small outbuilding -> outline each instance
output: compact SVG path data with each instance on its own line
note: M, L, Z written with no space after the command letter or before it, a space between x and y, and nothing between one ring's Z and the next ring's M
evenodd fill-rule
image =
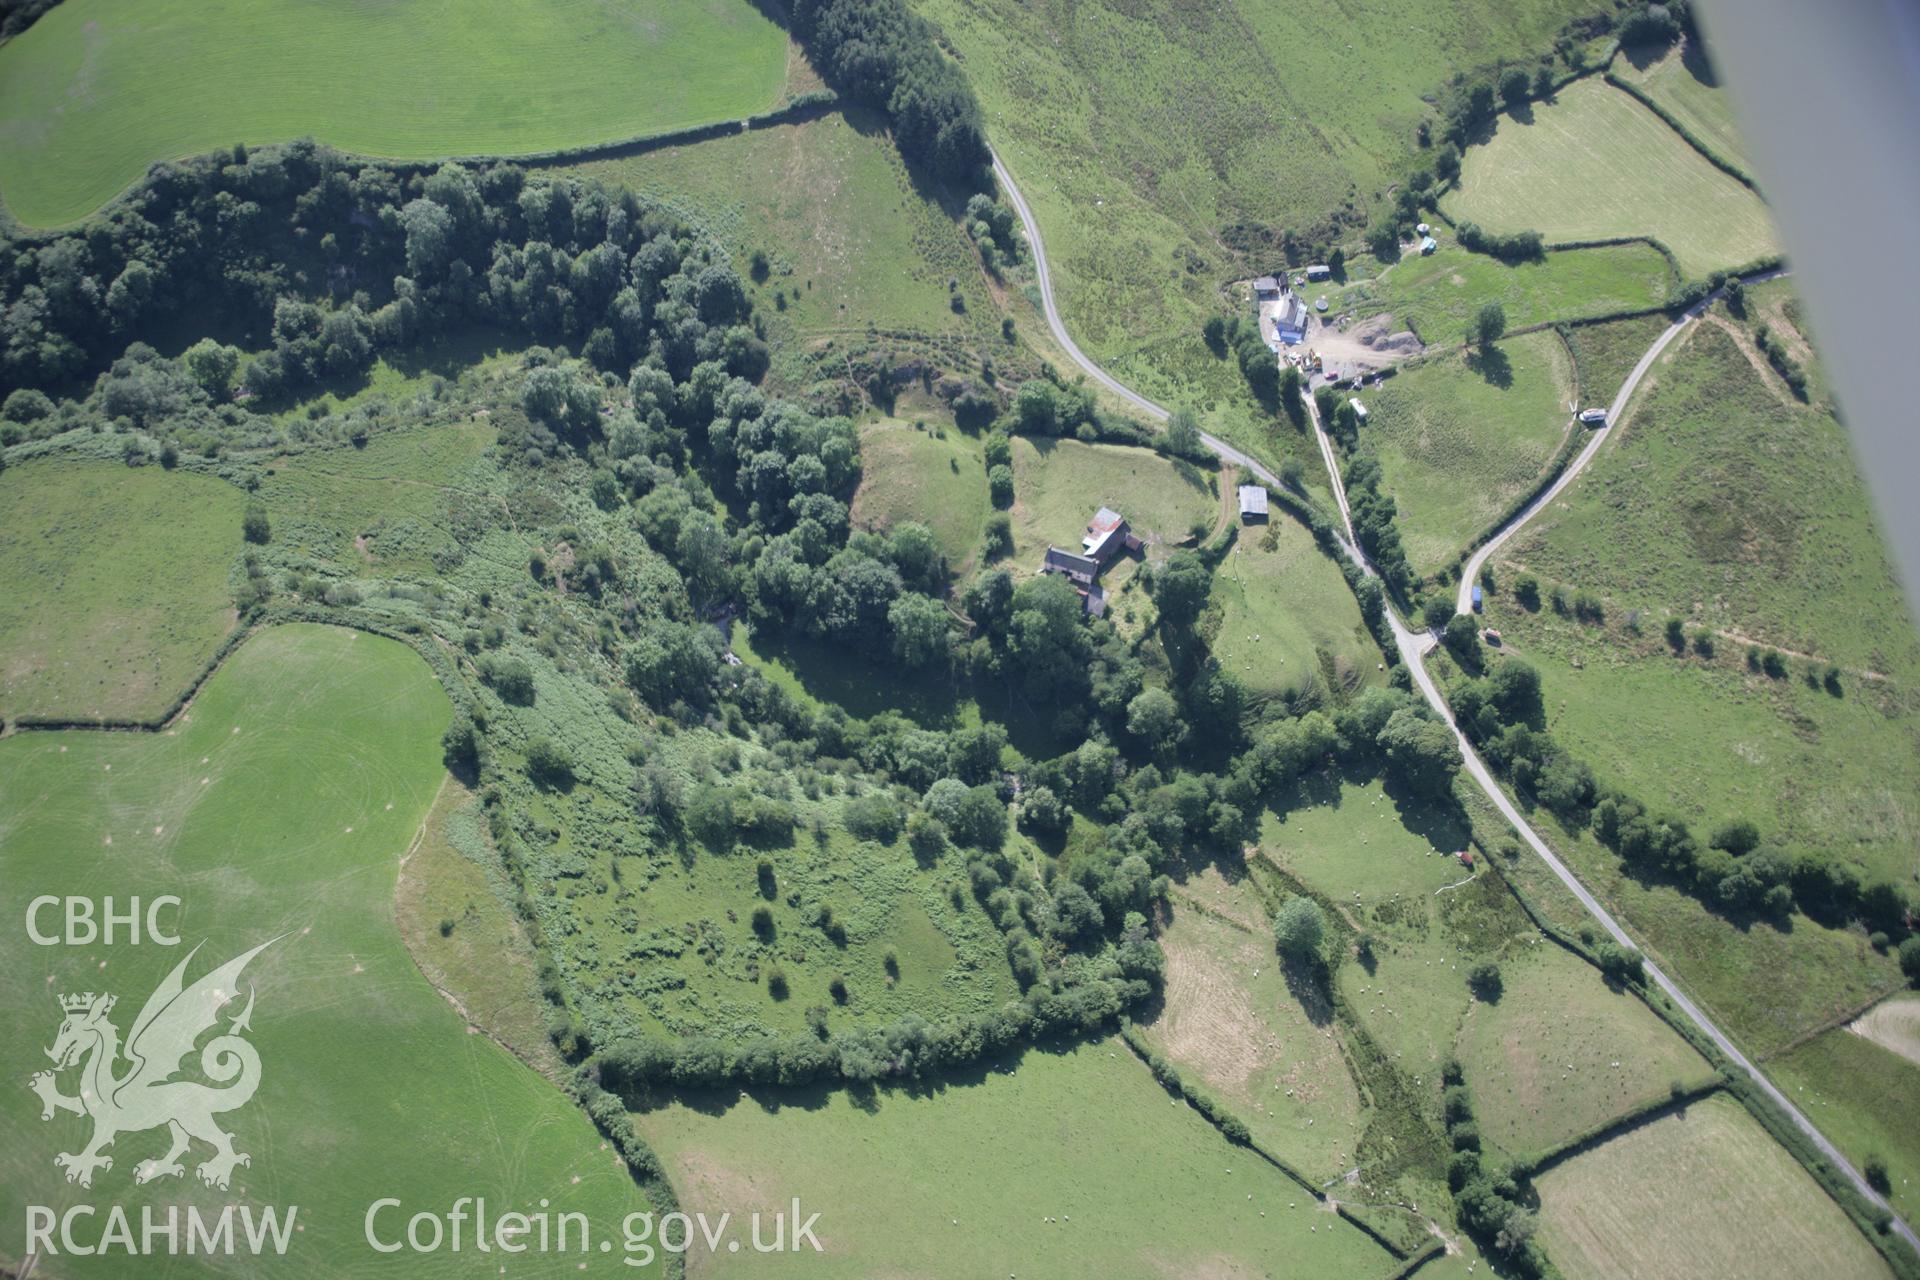
M1356 419L1362 424L1366 423L1369 417L1369 412L1362 402L1356 397L1350 400Z
M1261 301L1271 301L1277 299L1283 290L1281 283L1277 278L1270 275L1258 278L1253 281L1253 289L1256 300Z
M1430 255L1435 252L1438 246L1436 241L1431 235L1422 237L1419 248L1422 255Z
M1314 264L1307 266L1305 274L1308 281L1320 281L1329 279L1331 275L1331 268L1324 264Z
M1243 523L1265 523L1268 519L1268 509L1269 495L1267 489L1260 485L1241 485L1238 489L1239 512Z

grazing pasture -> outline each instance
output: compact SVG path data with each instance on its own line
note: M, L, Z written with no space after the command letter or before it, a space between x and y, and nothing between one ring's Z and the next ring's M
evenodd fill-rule
M236 622L227 580L243 545L241 526L246 497L235 486L208 476L99 460L26 461L0 474L0 719L25 715L138 719L162 715L185 689Z
M921 1276L1042 1275L1052 1277L1164 1276L1385 1277L1397 1260L1251 1152L1231 1144L1185 1103L1172 1098L1118 1039L1064 1049L1036 1049L922 1089L702 1095L635 1116L639 1129L661 1156L688 1212L769 1213L800 1197L804 1214L817 1211L822 1253L722 1254L692 1259L691 1274L706 1276Z
M1713 1079L1710 1065L1632 994L1609 988L1597 970L1555 945L1544 943L1513 953L1501 966L1503 990L1498 1001L1474 1005L1463 1028L1458 1054L1475 1094L1477 1118L1483 1137L1514 1157L1534 1156L1634 1108L1666 1097L1673 1082L1691 1087Z
M1489 352L1453 352L1413 365L1365 395L1369 418L1360 433L1374 444L1386 485L1398 507L1400 532L1413 570L1424 576L1446 565L1507 511L1515 499L1538 480L1572 429L1573 368L1564 344L1554 332L1540 332L1505 340Z
M1697 41L1687 40L1657 51L1628 45L1611 66L1617 76L1643 90L1720 157L1751 173L1751 162L1731 104L1706 53Z
M1342 696L1360 686L1382 680L1380 651L1360 616L1358 604L1335 564L1316 545L1310 532L1274 506L1269 525L1243 528L1235 546L1216 571L1208 620L1212 651L1224 669L1236 676L1256 699L1315 689Z
M1532 614L1502 591L1488 599L1486 621L1501 630L1505 643L1541 671L1549 728L1557 741L1588 762L1602 780L1684 819L1703 837L1736 818L1747 818L1785 850L1817 850L1854 866L1866 879L1903 879L1920 867L1915 852L1920 836L1920 708L1912 691L1889 682L1842 676L1839 696L1804 678L1805 662L1779 680L1747 668L1743 646L1721 639L1711 660L1694 651L1678 656L1666 645L1658 612L1643 620L1637 636L1620 617L1598 625L1560 616L1549 605Z
M1706 159L1651 110L1596 76L1571 83L1550 103L1536 104L1521 118L1503 113L1490 139L1465 151L1459 187L1443 200L1443 208L1454 220L1472 220L1493 233L1539 230L1550 242L1652 234L1668 246L1687 275L1698 277L1776 253L1779 247L1766 207L1752 191Z
M1664 255L1646 242L1550 252L1540 259L1509 264L1487 255L1459 250L1448 237L1434 256L1411 255L1350 286L1337 297L1333 310L1350 309L1359 318L1385 314L1429 344L1457 344L1482 305L1497 301L1503 308L1510 329L1663 305L1673 293L1672 271Z
M1877 1252L1805 1171L1732 1100L1717 1095L1614 1138L1550 1170L1539 1179L1541 1239L1554 1263L1571 1280L1628 1275L1722 1277L1886 1276L1889 1271Z
M1157 1018L1141 1027L1148 1041L1186 1076L1203 1085L1246 1123L1257 1141L1311 1177L1325 1180L1348 1170L1368 1112L1322 1009L1311 1012L1293 993L1275 949L1266 910L1251 881L1243 872L1230 879L1209 867L1190 876L1174 890L1171 924L1161 937L1167 960L1165 997Z
M951 567L963 575L980 546L988 505L986 476L980 440L948 424L887 419L861 428L861 481L852 501L851 520L856 528L884 531L905 520L924 523L932 530Z
M1873 951L1860 927L1831 927L1796 914L1788 930L1757 921L1740 928L1673 884L1629 877L1618 858L1585 829L1568 830L1538 808L1533 815L1556 850L1608 909L1626 922L1649 954L1680 982L1713 1019L1749 1053L1763 1058L1902 985L1896 964ZM1543 879L1523 856L1513 865L1518 874L1531 878L1530 891L1539 892ZM1792 973L1793 982L1754 984L1755 973ZM1590 927L1583 913L1568 913L1570 928Z
M266 144L307 136L359 154L424 160L450 156L531 153L582 146L747 116L775 105L787 79L788 42L779 25L746 0L651 0L615 7L593 0L515 0L480 23L456 0L290 6L254 0L79 0L55 8L0 50L0 194L15 217L37 227L76 221L140 178L152 163L241 144Z
M1736 653L1745 639L1904 679L1920 670L1920 647L1842 426L1822 402L1807 406L1795 401L1736 326L1717 324L1718 312L1667 349L1616 433L1578 482L1503 550L1506 562L1603 599L1611 614L1639 608L1655 628L1668 616L1731 633L1725 644Z
M963 230L913 183L876 114L856 109L798 123L569 166L567 171L630 187L683 209L725 244L743 268L758 250L768 255L766 277L746 281L767 321L803 336L862 332L867 326L966 335L982 325L993 310L974 251ZM950 303L948 281L957 279L967 310L958 314Z
M0 1110L0 1185L14 1204L123 1203L137 1223L140 1207L191 1203L205 1215L232 1201L300 1207L288 1257L315 1274L472 1275L471 1253L374 1254L361 1234L368 1204L385 1195L442 1212L457 1196L486 1194L495 1207L579 1209L603 1228L647 1202L584 1115L547 1081L470 1027L422 977L394 925L395 872L445 776L437 742L450 708L419 657L399 643L346 630L300 625L271 628L245 641L174 726L163 733L24 733L0 742L0 867L7 915L22 921L28 895L179 895L182 946L34 947L18 927L0 937L10 983L0 1009L13 1034L0 1043L0 1071L21 1082L38 1066L60 1017L56 994L104 989L118 994L121 1029L190 946L206 941L188 979L267 939L277 939L246 972L257 995L250 1037L263 1063L257 1096L224 1119L252 1160L224 1191L207 1188L191 1175L134 1186L135 1164L164 1150L164 1132L123 1134L91 1190L64 1183L52 1157L83 1142L84 1121L64 1114L44 1123L29 1096ZM152 1259L116 1255L60 1269L78 1275L151 1275ZM0 1222L0 1255L23 1255L22 1219ZM222 1274L272 1275L288 1263L234 1259ZM549 1256L541 1274L572 1273L579 1259Z
M1766 1063L1773 1079L1858 1168L1876 1156L1887 1166L1890 1202L1904 1217L1920 1210L1920 1128L1912 1122L1920 1103L1920 1047L1914 1044L1913 1020L1920 998L1910 993L1890 997L1848 1026L1832 1028ZM1888 1035L1875 1026L1897 1019L1904 1023L1905 1032Z

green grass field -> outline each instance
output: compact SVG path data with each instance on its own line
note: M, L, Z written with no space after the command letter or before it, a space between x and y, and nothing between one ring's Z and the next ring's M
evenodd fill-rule
M1475 536L1487 530L1543 472L1569 432L1574 372L1564 344L1552 331L1505 339L1492 354L1449 354L1408 368L1364 396L1370 415L1362 433L1373 442L1388 489L1397 503L1401 536L1413 569L1424 576L1450 563Z
M1538 229L1550 242L1630 235L1654 235L1668 246L1687 275L1700 276L1778 252L1778 243L1766 208L1753 192L1711 164L1652 111L1595 76L1565 87L1554 102L1534 107L1524 120L1503 114L1490 141L1465 152L1459 188L1443 200L1443 209L1455 220L1473 220L1494 233Z
M1379 649L1361 618L1357 602L1337 568L1315 544L1307 529L1276 511L1269 526L1243 528L1235 546L1215 572L1211 608L1219 619L1210 641L1214 656L1257 698L1315 687L1326 693L1341 693L1381 680Z
M1616 75L1642 89L1720 157L1751 173L1751 162L1730 102L1720 87L1717 72L1696 42L1684 41L1658 53L1632 48L1623 49L1611 68Z
M85 1141L83 1121L67 1115L45 1124L27 1095L0 1111L0 1177L10 1201L54 1206L108 1200L128 1206L192 1203L206 1214L229 1202L300 1207L290 1255L312 1272L468 1275L473 1254L374 1255L361 1235L367 1205L385 1195L443 1212L457 1195L485 1193L499 1207L529 1208L540 1198L587 1213L603 1230L645 1201L584 1116L550 1084L479 1034L423 980L394 926L395 871L444 777L437 740L449 706L420 659L399 643L343 630L292 625L268 630L241 645L173 730L162 734L28 733L0 742L0 850L10 917L22 921L29 895L180 895L179 931L186 946L207 941L188 978L274 936L280 938L247 972L258 993L250 1037L264 1062L259 1094L225 1120L253 1161L224 1193L187 1179L134 1187L134 1165L164 1150L164 1133L127 1133L111 1148L116 1162L87 1191L63 1182L52 1157ZM185 950L142 945L35 947L17 927L0 939L14 983L0 1002L13 1035L0 1048L6 1078L24 1081L59 1022L56 993L105 989L119 994L121 1030ZM151 1259L56 1260L63 1275L151 1274ZM275 1274L286 1262L237 1259L217 1265L221 1275ZM22 1218L0 1224L0 1255L22 1255ZM573 1272L575 1257L528 1258L532 1273Z
M286 7L252 0L81 0L53 11L0 51L0 193L15 216L34 226L76 221L137 180L155 162L227 147L312 136L351 152L414 159L486 154L521 154L573 147L745 116L775 105L787 78L788 43L782 29L744 0L655 0L622 8L591 0L519 0L479 23L455 0Z
M1889 1271L1877 1252L1811 1178L1733 1100L1716 1096L1620 1136L1549 1171L1537 1183L1541 1199L1540 1237L1554 1263L1571 1280L1629 1275L1716 1277L1885 1276Z
M1070 440L1015 438L1012 443L1015 497L1012 509L1016 567L1036 569L1049 544L1078 553L1087 524L1102 505L1120 512L1148 546L1149 558L1163 558L1175 543L1188 539L1196 521L1212 530L1218 518L1220 499L1207 487L1208 474L1190 464L1171 461L1147 449Z
M1668 884L1637 881L1626 875L1618 858L1588 833L1566 832L1541 811L1535 811L1545 836L1596 896L1625 921L1650 955L1687 987L1688 993L1749 1053L1764 1055L1782 1048L1846 1012L1901 986L1896 965L1872 951L1863 930L1825 927L1803 916L1794 916L1790 932L1763 923L1740 928L1704 908L1696 898ZM1755 984L1752 974L1792 973L1792 983Z
M1459 250L1441 227L1442 249L1430 256L1411 255L1370 277L1356 280L1334 296L1332 311L1351 309L1358 317L1391 314L1397 327L1410 327L1426 344L1456 344L1485 302L1500 302L1510 329L1664 304L1672 292L1672 272L1664 256L1648 243L1613 245L1548 253L1541 260L1508 264L1490 256Z
M1920 639L1907 615L1843 428L1822 405L1799 406L1770 374L1760 375L1736 339L1709 322L1669 348L1619 431L1570 491L1512 542L1504 558L1550 580L1603 597L1614 613L1643 609L1653 630L1670 614L1758 641L1906 680L1920 669Z
M1486 620L1543 675L1550 728L1558 741L1589 762L1603 779L1708 833L1733 818L1746 816L1787 850L1816 849L1850 863L1867 878L1905 878L1915 871L1920 828L1920 706L1910 688L1860 679L1844 680L1842 697L1808 685L1798 672L1778 681L1746 669L1741 647L1723 643L1713 660L1672 655L1655 621L1637 638L1623 626L1603 628L1556 616L1549 607L1530 615L1503 593L1490 598Z
M1713 1078L1709 1065L1633 995L1610 989L1594 968L1555 945L1544 944L1518 950L1502 963L1503 994L1497 1002L1473 1006L1462 1032L1458 1054L1476 1098L1476 1115L1483 1137L1511 1155L1534 1156L1643 1104L1666 1097L1672 1081L1695 1086Z
M854 527L884 531L903 521L918 521L931 527L951 567L963 576L980 547L989 502L981 441L948 424L912 422L891 419L864 426L861 431L861 481L852 503L851 516Z
M418 841L401 867L395 896L396 920L406 945L430 982L458 999L467 1016L522 1058L556 1075L566 1069L545 1030L544 1019L549 1007L540 999L535 953L510 905L516 892L503 862L487 836L486 818L477 795L451 778L437 796Z
M1119 1041L1107 1039L1062 1052L1038 1050L925 1089L690 1099L635 1118L664 1161L688 1211L772 1212L799 1196L804 1211L820 1213L817 1233L825 1252L755 1256L746 1252L693 1259L692 1274L848 1277L1026 1275L1057 1277L1159 1276L1381 1277L1395 1270L1396 1260L1253 1154L1230 1145L1188 1105L1172 1099Z
M1497 882L1483 872L1471 875L1452 855L1466 844L1467 828L1458 811L1426 804L1375 781L1359 783L1331 772L1310 776L1276 798L1276 807L1263 816L1260 843L1265 856L1334 903L1349 929L1374 938L1369 959L1344 959L1334 976L1349 1012L1409 1077L1429 1076L1450 1055L1471 1001L1465 977L1474 960L1497 957L1532 934L1523 917Z
M1839 1026L1764 1064L1770 1076L1857 1167L1878 1155L1887 1166L1891 1187L1889 1200L1904 1217L1920 1210L1920 1133L1910 1121L1920 1103L1920 1064L1847 1028ZM1890 998L1887 1004L1915 999L1909 995Z
M1493 597L1489 617L1545 673L1550 727L1604 777L1706 829L1743 815L1791 849L1816 848L1851 862L1867 875L1905 877L1914 872L1920 725L1913 687L1920 651L1840 426L1823 408L1792 404L1723 329L1708 323L1682 341L1596 462L1564 499L1506 549L1495 576L1510 583L1522 568L1602 599L1609 619L1604 628L1520 609L1506 594ZM1716 633L1713 659L1674 657L1661 632L1670 615ZM1785 679L1772 680L1746 667L1748 641L1818 658L1790 657ZM1803 677L1831 660L1842 667L1838 697Z
M785 324L801 337L863 332L868 326L965 335L986 323L992 307L975 254L963 231L913 185L878 117L861 110L800 123L569 167L569 171L626 186L684 209L727 246L743 269L756 249L769 255L768 279L748 283L764 316L775 326ZM957 315L950 306L947 280L958 280L969 311Z
M375 568L388 572L431 572L435 555L454 546L445 515L459 497L481 491L493 470L481 457L494 440L494 429L483 423L460 423L374 436L363 448L318 450L289 457L275 467L259 492L270 511L275 541L306 554L356 569Z
M1315 1179L1329 1179L1348 1170L1369 1111L1336 1042L1290 989L1274 950L1268 916L1252 881L1243 873L1231 879L1210 867L1186 878L1174 891L1171 923L1160 939L1167 957L1166 991L1158 1016L1141 1030L1160 1053L1211 1091L1247 1123L1257 1141Z
M227 580L242 547L241 519L246 500L239 489L213 477L100 461L47 460L15 465L0 475L0 649L0 718L22 715L142 718L163 714L207 661L236 621ZM152 535L163 524L173 534L165 540Z

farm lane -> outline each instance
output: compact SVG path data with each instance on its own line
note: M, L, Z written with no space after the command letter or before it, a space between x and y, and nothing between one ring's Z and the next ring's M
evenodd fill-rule
M1617 943L1642 951L1645 973L1729 1060L1739 1067L1869 1202L1889 1214L1893 1231L1919 1252L1920 1237L1839 1150L1642 949L1519 812L1454 721L1451 710L1425 666L1423 657L1436 643L1430 632L1409 628L1389 600L1385 610L1400 656L1429 705L1453 730L1469 774L1516 831ZM1032 250L1044 313L1053 338L1095 382L1156 420L1166 420L1170 412L1113 378L1076 345L1059 315L1038 223L996 150L992 167L1021 221ZM1463 575L1462 604L1484 559L1571 481L1610 433L1647 370L1679 333L1719 296L1715 292L1668 327L1642 357L1609 408L1608 423L1555 485L1506 525L1469 564ZM1354 541L1343 484L1330 441L1310 397L1304 396L1346 531L1341 550L1370 576L1377 576L1370 561ZM1225 461L1244 466L1269 486L1281 487L1277 477L1248 456L1203 431L1202 442ZM1746 278L1751 284L1785 273L1772 270Z

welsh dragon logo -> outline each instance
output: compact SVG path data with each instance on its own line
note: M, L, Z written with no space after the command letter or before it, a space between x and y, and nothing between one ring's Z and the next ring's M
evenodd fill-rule
M88 993L59 998L65 1016L49 1055L55 1069L34 1073L27 1085L42 1100L44 1121L63 1111L92 1118L94 1135L81 1151L54 1157L68 1181L89 1188L96 1170L111 1170L114 1161L102 1152L121 1134L167 1126L171 1144L162 1158L142 1160L135 1168L136 1184L184 1174L181 1160L194 1140L212 1146L214 1154L197 1165L197 1177L208 1186L226 1190L234 1167L250 1164L250 1156L234 1149L232 1135L220 1129L214 1117L245 1105L257 1090L262 1066L256 1050L241 1034L250 1029L254 1000L250 987L244 1007L228 1019L227 1031L208 1040L199 1052L199 1071L214 1084L175 1078L203 1035L218 1025L224 1008L236 999L239 975L272 940L235 958L183 990L182 975L200 947L196 946L147 999L122 1045L118 1029L108 1018L117 1000L113 995ZM57 1074L79 1067L79 1093L73 1097L59 1092Z

